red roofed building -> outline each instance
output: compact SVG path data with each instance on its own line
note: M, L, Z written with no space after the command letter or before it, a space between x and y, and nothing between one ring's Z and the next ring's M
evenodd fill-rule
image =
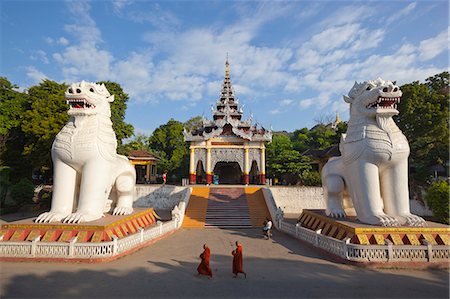
M156 183L157 173L157 166L158 158L152 154L145 150L133 150L129 152L128 158L134 166L136 170L136 183Z

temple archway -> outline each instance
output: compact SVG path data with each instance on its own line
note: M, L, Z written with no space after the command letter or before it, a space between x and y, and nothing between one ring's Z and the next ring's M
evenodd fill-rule
M219 184L240 184L242 179L242 172L238 162L229 162L219 161L221 162L217 162L214 168L214 175L218 175Z
M251 169L249 173L249 183L252 184L259 184L259 177L258 166L257 161L253 160L252 162Z

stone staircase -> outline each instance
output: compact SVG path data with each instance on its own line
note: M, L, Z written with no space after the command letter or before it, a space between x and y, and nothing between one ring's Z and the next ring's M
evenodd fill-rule
M243 228L262 227L265 218L270 216L269 212L266 205L261 187L210 187L202 186L193 188L183 223L183 227L190 228Z
M221 188L215 187L210 190L208 205L205 220L205 227L234 228L251 228L252 226L247 201L245 194L244 188Z

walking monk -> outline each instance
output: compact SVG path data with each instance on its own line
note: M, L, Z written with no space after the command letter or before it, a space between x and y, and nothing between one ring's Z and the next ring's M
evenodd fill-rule
M206 275L212 278L212 272L210 266L210 251L209 247L205 244L203 246L204 250L203 253L200 254L201 261L197 269L199 275Z
M233 259L233 270L234 278L236 278L239 273L245 274L244 275L246 279L246 272L244 272L243 267L243 261L242 246L237 240L236 242L236 249L232 251Z

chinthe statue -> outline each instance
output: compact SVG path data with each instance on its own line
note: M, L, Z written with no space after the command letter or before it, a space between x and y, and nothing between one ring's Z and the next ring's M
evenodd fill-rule
M110 105L115 96L110 94L103 83L102 85L82 81L71 85L65 93L66 100L69 105L70 120L57 135L52 146L53 174L53 193L50 211L39 215L35 221L39 223L47 223L57 221L61 221L65 223L78 223L92 221L100 218L109 210L108 203L113 208L112 215L124 215L131 214L133 210L134 191L136 175L135 170L127 158L116 153L117 141L112 127Z
M391 117L398 114L397 105L401 99L402 93L398 86L389 81L380 79L355 84L347 96L343 99L350 104L350 116L347 133L342 135L340 145L341 156L330 159L325 165L322 171L322 179L325 198L327 203L326 214L331 217L338 218L347 216L344 209L345 203L352 204L355 209L358 220L366 224L386 226L397 226L401 225L416 226L422 226L426 223L422 218L410 213L408 182L408 157L410 151L408 141Z

